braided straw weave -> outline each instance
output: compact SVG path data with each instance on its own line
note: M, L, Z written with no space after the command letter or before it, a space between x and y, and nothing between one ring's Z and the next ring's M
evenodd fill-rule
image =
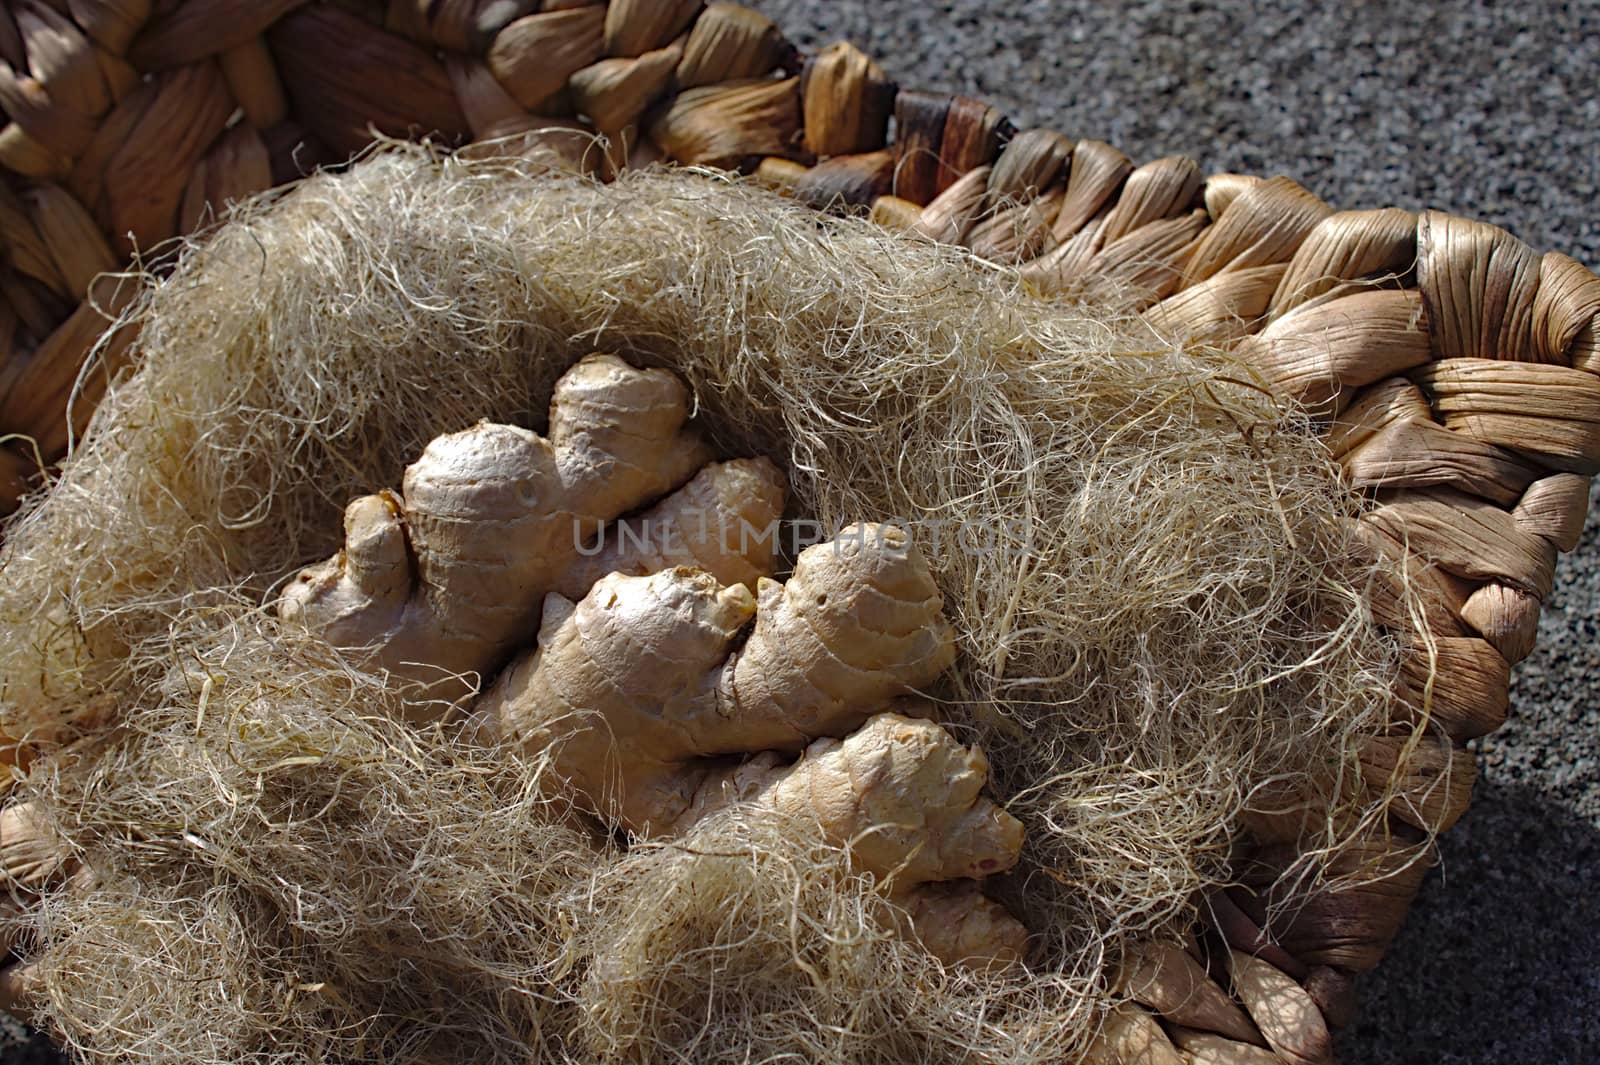
M1558 551L1574 548L1587 512L1590 476L1600 470L1600 279L1565 254L1536 252L1503 230L1441 213L1386 209L1337 212L1290 179L1203 173L1183 156L1138 164L1109 145L1040 129L1017 131L998 111L973 99L899 89L867 55L845 43L803 57L764 15L732 4L675 0L228 0L11 0L0 13L0 432L37 442L0 448L0 505L13 507L37 457L59 457L128 349L128 336L114 337L87 372L80 364L131 287L99 275L209 222L227 203L348 157L380 133L555 158L599 175L658 159L742 169L818 208L866 210L880 224L967 246L986 259L1019 264L1038 290L1116 288L1162 330L1230 344L1277 388L1330 414L1328 439L1352 486L1376 497L1365 527L1373 549L1392 558L1397 588L1373 601L1376 614L1404 631L1399 584L1422 588L1434 640L1405 666L1399 698L1431 720L1430 740L1393 812L1394 831L1339 860L1370 867L1455 821L1469 801L1474 763L1462 744L1504 721L1510 665L1529 654ZM1353 974L1377 964L1425 875L1415 862L1387 878L1317 897L1269 935L1260 928L1260 899L1230 891L1209 902L1218 932L1236 951L1230 973L1174 999L1172 974L1207 976L1188 957L1149 960L1167 979L1134 980L1141 1061L1319 1061L1327 1048L1273 1038L1284 1016L1301 1035L1349 1022ZM1247 1007L1253 1021L1224 1035L1195 1032L1200 1003L1221 995ZM1293 832L1260 824L1256 865L1267 881L1293 857ZM1378 772L1395 765L1394 741L1374 736L1367 756Z

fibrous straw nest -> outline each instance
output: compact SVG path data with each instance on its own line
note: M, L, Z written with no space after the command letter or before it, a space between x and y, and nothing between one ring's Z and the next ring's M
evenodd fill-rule
M9 527L0 582L5 729L45 752L22 782L94 877L50 896L29 920L50 1022L89 1060L1037 1061L1075 1055L1112 1001L1120 951L1133 937L1187 929L1206 890L1225 882L1242 817L1272 797L1310 788L1329 800L1293 875L1314 883L1320 854L1380 816L1384 796L1355 784L1354 737L1381 724L1395 656L1362 603L1365 569L1348 533L1355 509L1307 423L1218 353L1174 346L1115 308L1031 297L1011 274L849 219L825 218L730 179L678 172L626 176L612 186L393 147L341 176L324 176L239 213L144 300L137 370L115 385L51 492ZM801 826L749 821L733 807L676 841L635 844L597 832L534 786L543 767L397 722L382 682L259 609L297 568L336 549L348 499L393 483L430 438L486 418L536 426L559 372L597 347L677 371L694 391L697 424L725 453L771 456L792 481L792 515L831 528L853 520L894 520L912 530L934 567L959 639L959 663L934 693L947 726L989 752L994 796L1026 825L1024 860L997 890L1036 938L1026 969L994 974L942 967L875 918L874 884Z

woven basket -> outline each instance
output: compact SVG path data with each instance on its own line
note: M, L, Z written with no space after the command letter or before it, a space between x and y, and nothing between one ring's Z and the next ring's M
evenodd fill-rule
M867 55L844 43L804 57L766 17L737 5L685 0L267 0L14 0L0 17L0 383L0 432L29 438L0 448L0 504L10 510L42 461L57 459L124 358L131 336L115 336L86 370L82 362L132 288L102 275L171 239L206 226L226 204L359 152L376 132L559 160L601 176L656 160L740 168L820 209L865 211L879 224L966 246L985 259L1017 264L1042 292L1110 283L1144 295L1139 309L1161 330L1226 343L1287 394L1325 413L1329 443L1354 489L1377 498L1365 522L1370 544L1424 592L1436 650L1407 662L1398 698L1429 720L1431 746L1392 812L1393 843L1375 841L1349 860L1383 864L1387 846L1408 847L1460 816L1469 801L1474 763L1462 745L1504 721L1510 666L1530 653L1558 551L1573 549L1587 514L1590 476L1600 470L1600 279L1561 253L1540 254L1502 230L1441 213L1386 209L1337 212L1290 179L1202 174L1194 161L1174 156L1139 165L1109 145L1038 129L1021 131L979 100L899 89ZM1419 864L1355 890L1316 897L1289 922L1264 932L1256 899L1234 892L1210 900L1218 933L1334 1027L1350 1020L1353 975L1375 965L1394 936L1425 872ZM1272 1062L1274 1053L1243 1043L1191 1044L1193 1061ZM1395 598L1377 592L1375 614L1410 632ZM1263 825L1257 862L1293 846ZM1368 755L1376 770L1392 767L1394 752L1375 736ZM1151 1012L1168 1020L1184 1003L1147 1001ZM1150 1061L1188 1059L1163 1042Z

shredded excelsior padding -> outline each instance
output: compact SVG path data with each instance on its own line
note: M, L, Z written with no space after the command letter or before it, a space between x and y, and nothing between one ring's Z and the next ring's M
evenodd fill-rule
M1118 310L1030 297L1014 275L850 219L825 218L745 184L689 173L628 174L611 186L397 148L249 207L186 259L143 303L139 369L113 387L52 491L8 527L0 576L0 722L43 752L22 785L95 875L47 897L30 934L48 1020L86 1061L1003 1061L1071 1060L1117 998L1109 987L1131 938L1189 926L1202 892L1226 881L1241 817L1266 796L1309 791L1329 798L1292 875L1316 881L1319 855L1381 816L1384 798L1357 785L1355 739L1383 724L1396 656L1362 602L1368 570L1348 528L1356 509L1306 422L1217 352L1176 349ZM696 397L695 425L723 455L767 455L790 477L793 511L829 531L853 521L893 521L910 530L933 565L961 655L937 694L946 726L989 753L994 797L1026 826L1026 849L998 894L1035 934L1028 968L1000 975L947 970L888 929L872 879L799 827L722 811L682 839L624 848L538 796L539 767L392 721L380 682L259 612L297 568L337 549L347 501L391 484L432 438L487 418L537 429L556 376L595 349L678 372Z

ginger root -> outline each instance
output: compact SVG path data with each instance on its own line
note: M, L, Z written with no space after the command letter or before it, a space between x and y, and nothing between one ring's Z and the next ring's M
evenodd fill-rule
M964 748L936 724L881 711L942 673L954 659L953 636L926 561L899 528L862 524L802 553L786 585L762 578L755 597L742 585L723 586L707 572L680 567L643 577L608 574L578 604L558 595L548 596L537 649L512 663L473 708L479 735L550 756L553 772L580 805L637 834L679 833L714 809L737 801L812 820L864 870L884 880L928 949L948 961L1007 964L1021 958L1027 932L1000 907L983 897L972 880L1013 866L1021 847L1021 825L979 794L988 774L982 752ZM768 752L732 769L718 756ZM785 766L777 753L804 750L799 762Z
M898 528L854 525L835 540L803 551L787 584L761 579L755 597L742 585L724 586L705 571L678 567L645 577L606 576L577 605L557 594L547 597L536 651L513 662L476 704L474 715L488 733L529 751L554 749L560 772L593 809L638 833L669 830L678 825L710 770L694 760L769 750L798 751L814 738L846 735L894 699L936 679L954 659L953 634L941 614L942 600L922 557ZM755 627L741 648L735 645L752 618Z
M381 492L352 501L345 513L346 547L331 559L303 571L285 591L278 608L283 619L309 627L337 646L366 651L368 664L417 683L422 699L445 705L474 691L533 630L545 593L571 585L584 551L607 523L681 486L707 463L710 452L695 433L685 428L689 395L680 380L664 370L638 370L612 355L594 354L580 361L558 381L551 403L548 439L518 427L486 423L435 439L405 472L402 493ZM781 514L783 485L774 467L759 461L707 468L678 507L739 499L738 512L708 515L700 538L683 549L698 564L742 579L754 572L770 572L772 543L750 542L748 557L720 549L719 533L741 518L764 525ZM626 570L632 560L623 551L607 561Z
M36 804L31 801L11 804L0 810L0 1011L28 1020L37 1002L38 989L28 962L12 960L12 952L17 943L19 927L18 916L34 905L43 893L85 873L56 829L42 817Z
M771 576L776 539L774 522L784 508L784 479L775 466L767 459L740 459L706 466L689 483L637 518L623 519L605 531L592 553L584 553L571 564L554 590L569 600L581 600L596 581L614 572L639 577L682 565L706 570L724 584L742 584L754 588L761 577Z
M437 716L506 666L470 710L477 735L551 757L552 777L582 808L639 835L675 833L735 800L778 815L808 817L880 883L930 951L949 961L1005 965L1021 959L1027 932L1003 908L981 895L976 880L1017 862L1022 826L982 796L988 762L933 723L885 712L950 667L955 641L928 565L901 529L862 524L802 553L786 585L769 579L786 486L765 458L707 465L707 449L686 425L688 392L674 376L597 354L580 361L556 384L548 440L524 429L487 423L434 440L405 474L403 491L357 498L345 513L346 545L334 558L302 572L280 600L279 613L418 687L412 716ZM538 622L536 649L505 665Z
M830 843L849 849L854 865L886 885L886 896L901 906L915 935L932 954L947 963L1000 968L1022 960L1029 933L1004 907L983 895L977 880L1012 868L1020 857L1023 825L980 794L989 770L982 750L964 747L931 720L883 711L844 739L823 738L811 743L794 765L783 765L775 754L765 754L731 771L708 775L682 825L735 801L817 825ZM924 704L905 708L919 715L932 710Z
M28 801L11 804L0 810L0 897L32 897L73 873L75 865L65 842L49 823L42 818L35 802Z

